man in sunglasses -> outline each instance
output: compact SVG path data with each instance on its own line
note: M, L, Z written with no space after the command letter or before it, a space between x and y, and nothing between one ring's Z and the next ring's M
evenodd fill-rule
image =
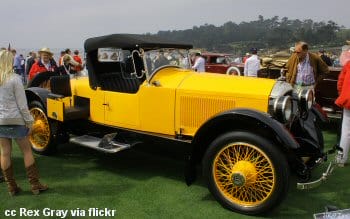
M308 43L300 41L295 44L295 48L293 53L289 59L286 65L286 81L292 85L297 92L305 88L310 88L314 89L315 85L322 77L326 73L330 73L327 64L316 54L308 52Z

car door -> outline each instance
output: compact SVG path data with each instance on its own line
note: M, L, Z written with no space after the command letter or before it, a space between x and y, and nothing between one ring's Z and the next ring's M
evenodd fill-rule
M137 93L127 93L111 91L105 91L104 96L105 114L104 112L105 120L105 124L115 126L126 128L136 129L139 128L139 97Z
M223 63L220 61L225 60L225 57L215 56L210 56L207 61L207 72L220 73L226 73L228 66L226 63Z

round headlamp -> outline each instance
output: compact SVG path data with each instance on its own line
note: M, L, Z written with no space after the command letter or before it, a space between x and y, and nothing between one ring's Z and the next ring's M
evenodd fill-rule
M312 89L305 89L300 91L298 97L299 101L299 105L302 111L306 111L310 109L311 109L312 106L314 102L314 94Z
M277 98L274 104L274 110L276 119L284 123L288 122L291 118L292 114L292 100L290 96L281 96Z

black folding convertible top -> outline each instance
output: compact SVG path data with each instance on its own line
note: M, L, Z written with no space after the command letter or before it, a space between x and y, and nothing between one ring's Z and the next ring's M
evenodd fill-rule
M194 47L190 44L186 44L179 42L168 40L154 36L148 35L126 34L112 34L103 36L90 38L85 41L84 46L86 52L90 52L99 48L104 48L113 47L125 49L134 49L140 47L145 49L164 48L177 48L190 49Z

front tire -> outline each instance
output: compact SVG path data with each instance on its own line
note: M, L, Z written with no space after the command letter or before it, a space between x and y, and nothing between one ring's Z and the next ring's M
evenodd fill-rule
M29 136L30 141L33 149L35 153L46 155L52 154L56 150L56 145L54 139L56 132L57 128L54 123L50 121L45 112L46 111L42 104L38 101L32 101L29 105L30 112L34 119L34 121L31 132Z
M211 143L204 157L203 164L204 174L208 183L209 190L221 205L233 211L245 214L252 215L263 213L278 205L287 193L289 185L289 180L290 174L288 164L284 155L277 146L270 142L266 139L254 134L246 132L229 132L218 137Z

